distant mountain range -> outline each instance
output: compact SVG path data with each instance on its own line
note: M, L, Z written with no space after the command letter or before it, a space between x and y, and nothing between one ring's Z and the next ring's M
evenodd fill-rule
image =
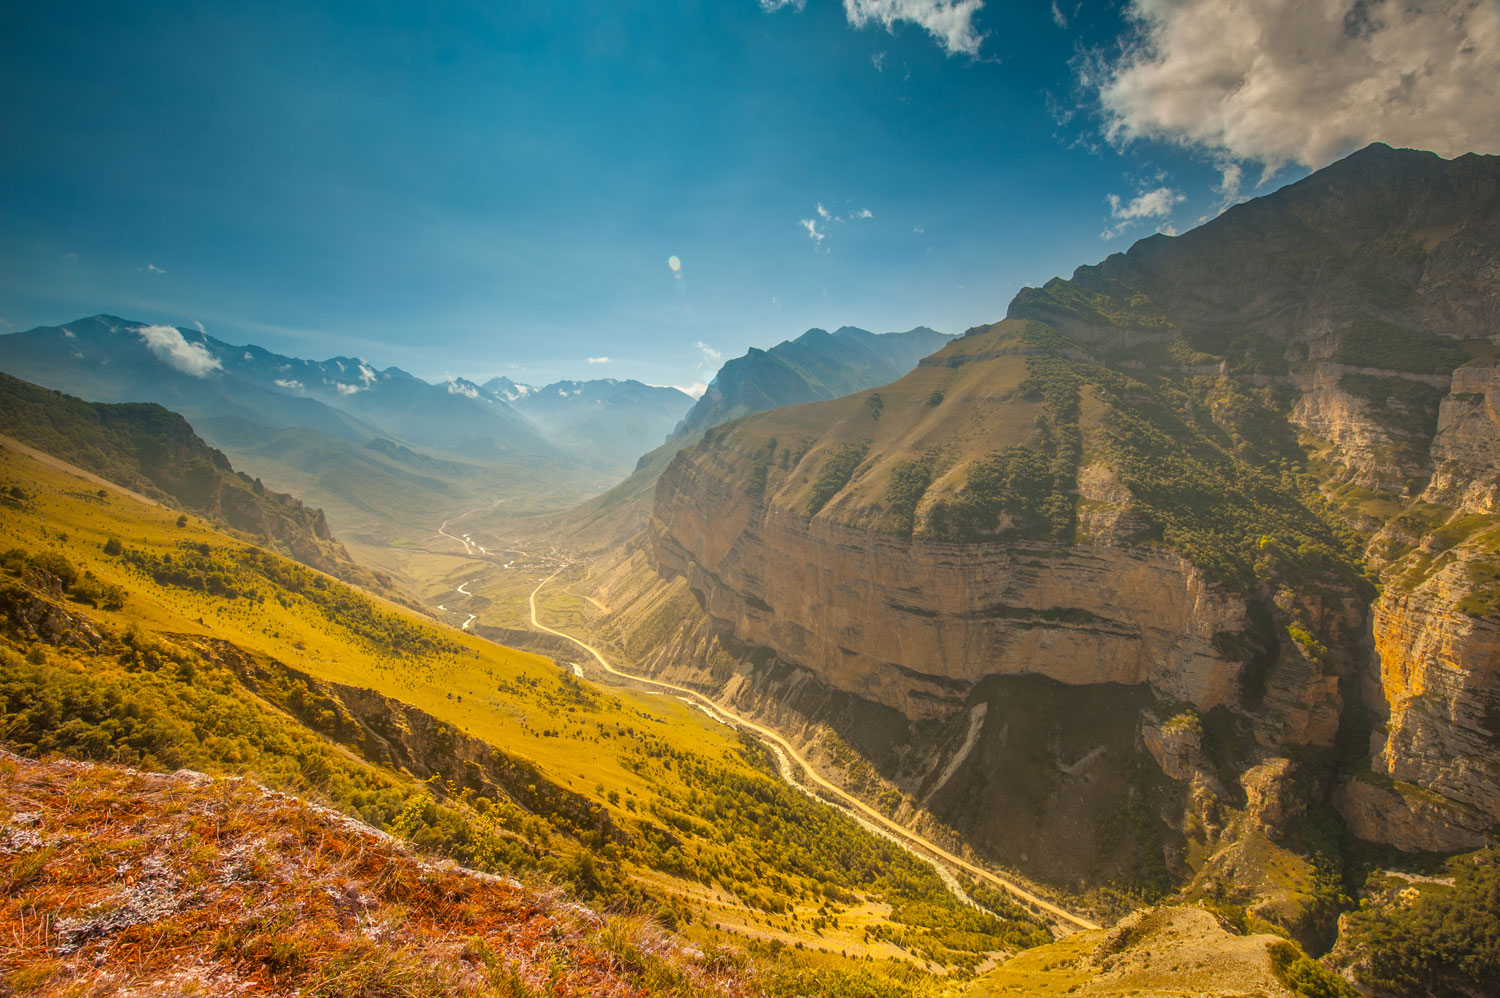
M633 474L604 494L550 520L571 547L593 550L623 540L644 525L658 478L676 453L698 442L707 430L745 415L791 405L828 400L889 383L908 373L923 359L954 339L924 326L903 332L877 334L847 325L832 333L816 328L765 350L751 348L745 355L725 363L709 387L665 443L641 457Z
M315 361L280 355L254 345L234 346L199 330L147 324L107 314L0 337L0 369L32 382L101 402L155 402L187 417L197 431L246 470L327 508L343 533L348 527L372 540L389 540L392 528L430 528L433 514L504 497L544 497L551 502L587 495L629 471L638 455L662 442L693 402L681 391L628 381L563 382L538 389L498 378L482 386L459 378L434 385L392 366L381 370L354 356Z
M358 357L338 357L317 361L285 356L254 345L233 345L195 329L154 325L106 314L0 336L0 371L97 402L154 402L186 417L195 430L247 472L324 508L344 538L380 546L432 529L434 518L504 501L508 512L563 507L636 472L603 501L612 509L647 495L665 461L712 426L764 409L833 398L895 380L950 339L926 327L882 335L847 326L830 333L816 328L767 350L755 349L725 364L697 404L684 391L628 380L561 381L539 387L500 377L481 383L458 377L434 385L394 366L380 369Z
M538 387L498 377L480 385L460 378L448 383L451 390L507 406L529 421L548 442L592 467L627 473L634 465L636 457L660 445L694 403L693 397L674 387L648 385L634 380L601 379L586 381L569 380Z

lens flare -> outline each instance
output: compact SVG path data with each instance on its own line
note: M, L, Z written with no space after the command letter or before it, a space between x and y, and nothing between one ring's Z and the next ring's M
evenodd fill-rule
M680 273L681 269L681 260L676 256L674 255L669 257L667 262L670 269L675 273Z

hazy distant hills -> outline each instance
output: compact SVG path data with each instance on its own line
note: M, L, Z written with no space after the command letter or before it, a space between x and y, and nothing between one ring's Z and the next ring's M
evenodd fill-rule
M530 422L548 440L593 467L607 468L624 475L634 467L638 457L660 445L694 404L693 398L675 387L647 385L635 380L600 379L587 381L568 380L538 387L499 377L479 386L462 380L453 383L462 389L510 406Z
M693 406L675 435L684 438L743 415L789 405L831 399L893 381L910 371L922 358L941 348L951 337L923 326L899 333L876 334L847 325L832 333L815 328L766 350L754 348L723 366L702 398Z

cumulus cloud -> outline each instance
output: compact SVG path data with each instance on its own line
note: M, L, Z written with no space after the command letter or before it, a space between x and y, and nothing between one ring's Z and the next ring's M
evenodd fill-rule
M849 218L853 220L873 219L873 214L868 208L863 208L850 213Z
M689 385L675 385L671 386L695 399L701 398L706 392L708 385L704 382L695 382Z
M1315 169L1373 141L1429 149L1449 157L1468 151L1500 153L1500 5L1491 0L1131 0L1125 12L1132 26L1117 54L1086 60L1080 67L1082 84L1097 94L1105 119L1106 136L1117 143L1152 138L1207 152L1224 171L1221 189L1231 200L1239 194L1239 162L1258 162L1268 174L1291 162Z
M826 237L826 232L820 230L815 219L808 218L799 220L798 224L804 228L814 243L815 247L821 247L822 242Z
M1101 232L1101 238L1110 239L1116 237L1136 222L1168 219L1177 205L1185 201L1185 195L1168 187L1164 186L1142 192L1127 200L1116 194L1108 194L1107 199L1110 209L1110 215L1115 224ZM1177 234L1170 226L1163 224L1158 231L1171 231L1167 234Z
M875 22L893 33L898 22L914 23L933 36L949 55L961 53L976 57L984 37L974 26L974 16L983 6L983 0L844 0L844 9L849 23L859 29Z
M143 342L158 358L180 372L200 378L205 377L212 371L221 369L221 362L210 353L203 343L188 342L179 330L169 326L149 325L138 328L137 332Z
M363 386L343 383L334 383L334 386L338 393L346 396L355 394L364 389Z
M458 395L471 399L476 399L480 396L477 387L466 383L462 383L457 379L452 379L447 382L447 390L449 394Z
M273 382L278 386L290 390L299 390L303 388L303 383L295 379L277 379Z
M599 356L595 357L587 357L587 364L594 365L608 364L612 362L612 358L605 356Z

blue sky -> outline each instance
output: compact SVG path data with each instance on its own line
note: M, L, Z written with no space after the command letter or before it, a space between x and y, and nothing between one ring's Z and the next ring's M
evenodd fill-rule
M724 359L822 325L894 330L925 324L951 333L1002 317L1015 290L1101 258L1162 227L1188 228L1229 201L1280 185L1374 138L1454 151L1498 151L1488 114L1428 138L1418 114L1388 120L1354 106L1343 122L1289 99L1236 108L1243 96L1183 54L1188 41L1241 14L1231 0L1067 4L965 0L729 0L521 4L493 3L8 4L0 33L0 332L106 312L146 321L204 325L214 336L314 358L351 353L427 377L508 375L520 381L609 375L684 386L705 380ZM1330 53L1383 31L1433 29L1428 56L1474 28L1475 18L1350 29L1347 13L1330 12ZM1306 44L1278 73L1322 101L1399 64L1360 70L1299 81ZM1496 61L1486 34L1458 84L1494 88ZM1254 27L1263 47L1318 33L1274 20ZM1438 0L1438 6L1491 9L1491 0ZM1262 68L1264 51L1223 53Z

